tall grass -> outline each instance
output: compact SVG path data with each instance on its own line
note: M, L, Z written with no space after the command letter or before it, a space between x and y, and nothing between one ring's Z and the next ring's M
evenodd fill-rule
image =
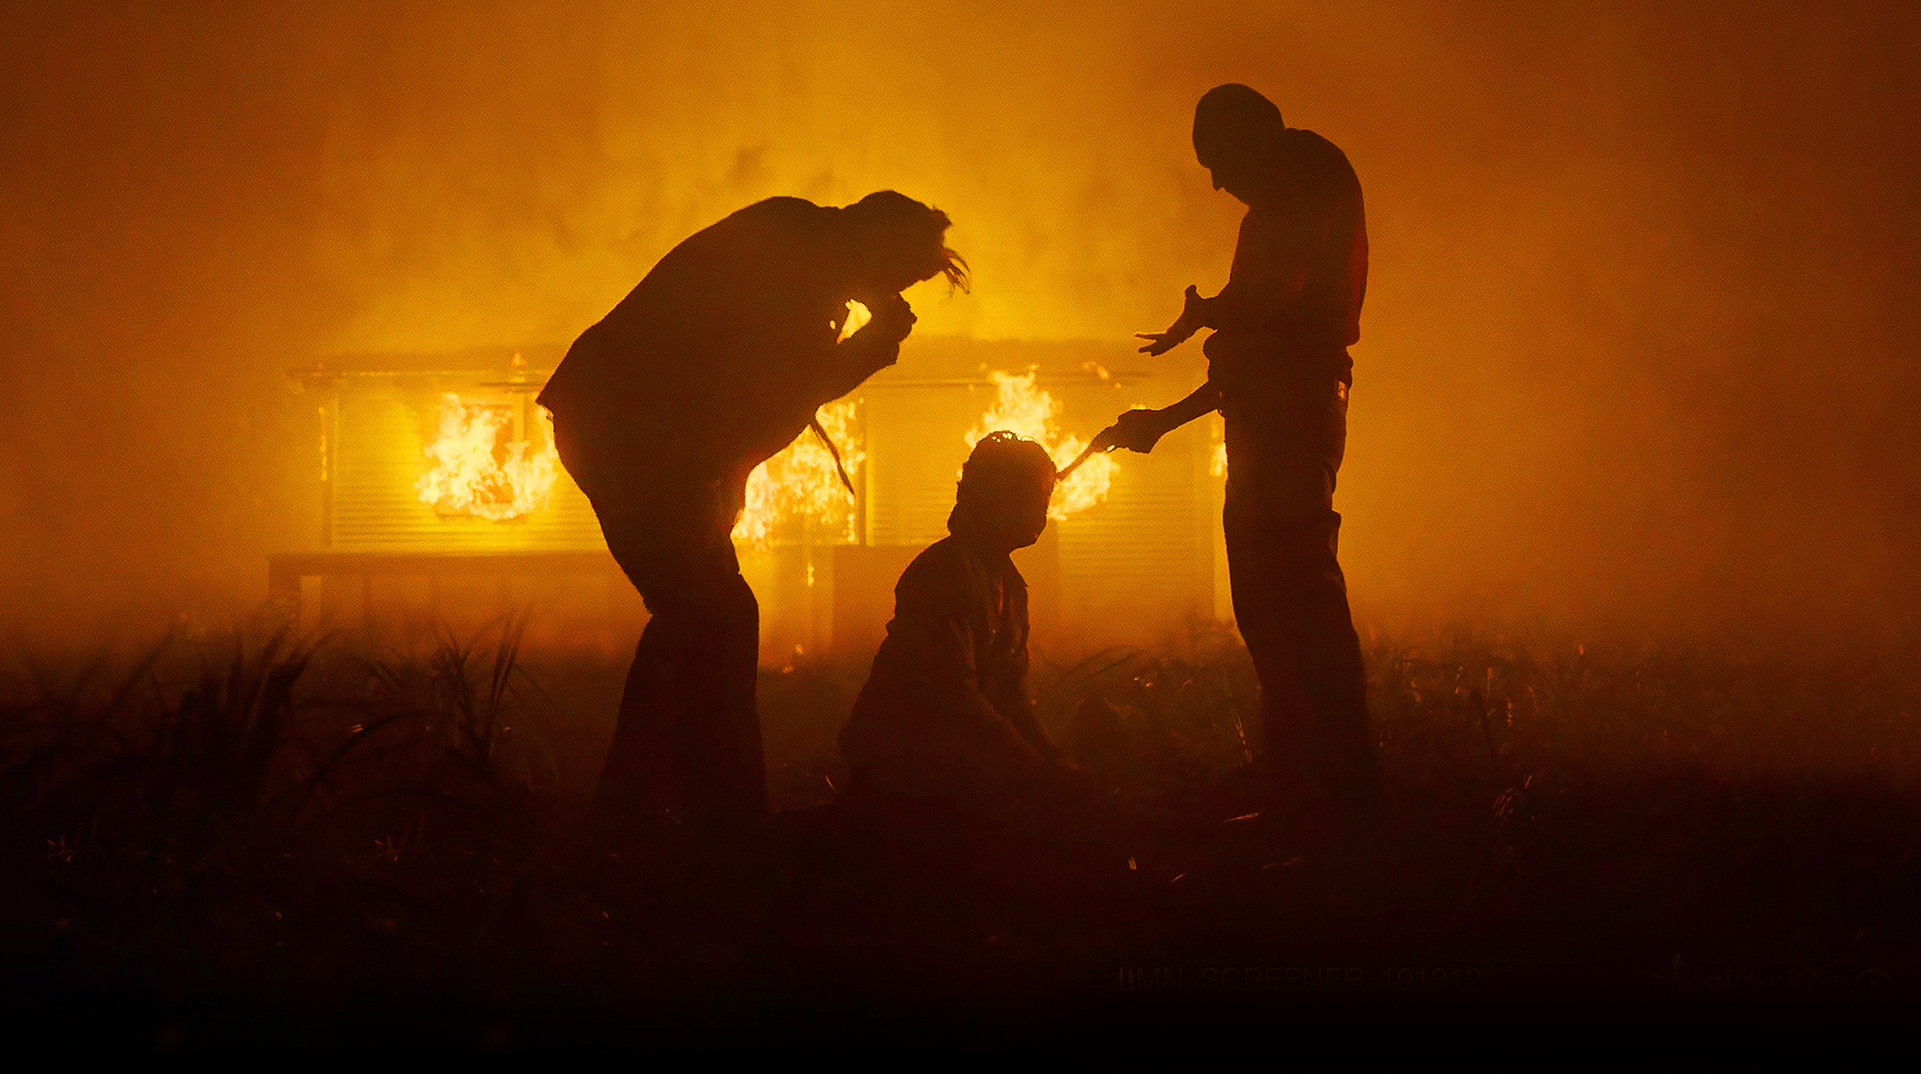
M818 663L763 673L761 701L778 824L774 858L807 851L817 872L765 941L820 958L921 960L994 942L1034 960L1072 960L1105 943L1171 955L1212 942L1476 943L1507 958L1602 958L1628 944L1741 943L1838 957L1867 943L1921 940L1913 908L1921 898L1921 732L1916 685L1898 666L1764 659L1675 648L1505 644L1458 633L1370 647L1372 713L1390 804L1363 872L1326 867L1296 830L1268 824L1243 775L1260 750L1253 669L1231 633L1221 632L1178 654L1118 649L1036 668L1032 684L1042 720L1134 830L1126 899L1061 889L1023 933L1019 919L942 916L965 878L925 877L926 912L873 913L876 900L910 898L915 884L833 869L837 765L832 740L860 683L851 669ZM571 804L587 791L559 776L553 734L593 754L610 729L612 713L567 727L569 682L531 672L520 622L508 619L416 654L358 652L344 639L283 634L164 640L133 656L56 665L20 658L0 674L0 843L14 950L52 972L130 977L147 989L327 989L373 978L389 989L523 995L536 988L665 989L701 940L676 917L688 907L648 900L604 859L570 849Z
M31 945L50 958L71 943L124 970L205 972L226 960L255 961L294 941L323 963L370 938L398 936L406 918L462 920L469 936L499 915L457 897L458 889L497 889L502 857L527 859L554 779L537 736L514 733L520 703L519 624L505 621L479 639L445 637L425 659L399 662L360 656L324 638L297 639L284 631L249 640L237 634L218 646L167 638L114 674L96 657L62 674L28 659L8 679L0 716L0 820L22 911L46 932ZM432 858L429 884L394 871L398 861Z

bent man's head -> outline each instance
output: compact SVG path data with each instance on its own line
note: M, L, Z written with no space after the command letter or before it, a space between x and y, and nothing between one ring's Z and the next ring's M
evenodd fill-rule
M1244 202L1267 180L1286 128L1278 106L1250 87L1232 82L1210 89L1197 103L1193 131L1193 141L1198 161L1212 173L1215 189L1224 189Z
M1033 544L1045 529L1048 508L1056 483L1056 466L1044 447L1033 440L1005 430L988 433L976 445L963 467L949 528L955 534L984 543L993 550L1006 552Z
M945 244L945 235L952 222L944 212L893 191L879 191L841 210L841 218L848 229L850 265L855 285L878 296L897 294L913 284L944 275L952 286L965 290L969 281L966 261Z

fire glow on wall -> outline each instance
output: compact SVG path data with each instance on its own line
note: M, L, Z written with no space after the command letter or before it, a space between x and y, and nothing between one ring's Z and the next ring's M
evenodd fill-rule
M546 414L533 400L559 353L527 349L428 356L386 355L336 359L295 374L320 428L319 549L275 556L276 587L298 595L298 576L323 576L322 606L354 598L339 589L340 578L358 578L363 618L385 605L403 605L425 577L427 602L437 605L475 587L441 583L456 574L493 579L493 595L547 611L566 605L600 620L634 618L639 606L607 554L592 509L558 463ZM762 604L764 659L827 648L869 654L891 610L891 586L912 555L943 535L960 464L979 436L1002 427L1037 439L1063 464L1123 408L1176 398L1190 370L1108 371L1134 355L1090 345L915 339L897 365L819 415L856 488L850 496L825 445L810 431L754 473L734 536L743 567ZM1085 642L1143 640L1216 616L1218 478L1209 473L1216 440L1200 422L1166 439L1153 455L1098 456L1062 485L1047 537L1016 557L1034 590L1035 625ZM608 639L631 638L632 621L601 631Z

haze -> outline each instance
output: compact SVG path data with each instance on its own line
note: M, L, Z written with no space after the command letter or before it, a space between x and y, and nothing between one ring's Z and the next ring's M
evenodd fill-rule
M783 193L837 205L888 187L943 207L975 272L972 295L912 292L924 333L1034 339L1116 339L1166 326L1189 282L1210 293L1224 281L1240 209L1192 159L1192 104L1212 84L1245 81L1348 152L1366 189L1373 258L1342 485L1343 559L1363 618L1620 625L1680 635L1761 634L1914 640L1921 488L1917 67L1921 22L1910 5L1614 4L1517 11L1503 4L1409 3L1076 6L912 4L484 4L442 3L7 4L0 13L0 509L6 519L0 609L13 636L244 607L264 595L264 554L311 542L311 432L283 374L321 354L563 342L607 311L674 242L752 200Z

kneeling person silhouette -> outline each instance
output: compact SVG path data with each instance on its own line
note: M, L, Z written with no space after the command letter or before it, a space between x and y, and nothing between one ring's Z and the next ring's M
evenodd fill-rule
M1081 796L1078 777L1041 730L1026 692L1029 626L1026 585L1009 554L1038 540L1047 522L1047 507L1056 483L1054 463L1038 443L1002 430L982 438L963 467L947 537L927 548L906 568L896 588L896 611L839 741L852 772L855 793L911 810L983 819L1021 831L1054 829Z

